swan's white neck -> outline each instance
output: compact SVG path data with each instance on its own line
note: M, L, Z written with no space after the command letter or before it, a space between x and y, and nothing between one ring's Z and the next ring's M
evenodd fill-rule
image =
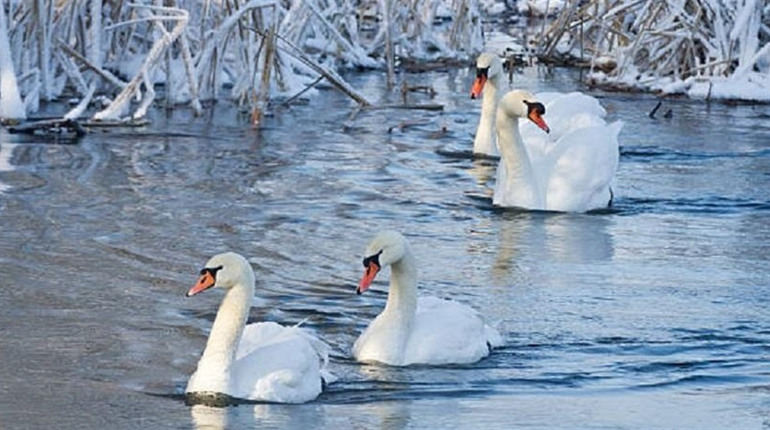
M238 283L227 291L221 303L210 333L206 347L199 362L194 382L192 380L186 391L191 392L206 392L229 393L231 367L244 329L254 292L254 275L248 270L244 270Z
M474 142L474 148L473 152L477 154L483 154L497 156L498 152L495 140L496 136L495 121L497 106L502 94L500 90L502 83L501 76L495 75L487 81L483 89L481 115Z
M414 321L417 305L417 266L411 253L407 247L404 255L395 263L391 264L391 276L387 303L381 315L384 324L390 327L397 336L397 342L401 344L395 346L399 351L403 351Z
M497 115L498 144L505 173L504 182L509 190L515 187L517 199L512 205L534 209L543 209L545 203L539 188L529 154L525 146L519 130L519 117L510 118L504 115Z

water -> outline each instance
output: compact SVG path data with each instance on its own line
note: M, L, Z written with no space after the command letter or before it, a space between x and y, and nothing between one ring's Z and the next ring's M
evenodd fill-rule
M282 111L258 131L233 110L220 105L204 118L193 119L184 111L153 111L150 125L139 129L94 131L76 144L48 144L23 136L0 135L0 270L6 283L1 290L0 427L5 428L302 428L629 428L770 428L770 268L767 245L770 241L770 107L666 100L657 119L647 117L657 100L649 95L599 94L613 119L625 120L614 209L596 214L549 214L495 209L490 205L495 163L461 156L470 147L480 104L467 96L472 74L462 70L409 76L409 84L432 84L439 95L410 94L412 102L444 104L445 111L369 110L351 117L351 103L336 91L324 90L308 104ZM244 405L223 409L185 406L180 394L199 357L221 296L217 291L192 298L182 297L209 256L230 249L250 257L259 279L251 319L292 324L302 320L333 347L332 371L340 377L317 401L303 405ZM489 358L469 366L392 368L354 363L348 351L354 339L384 305L387 272L361 297L353 292L361 273L360 256L373 233L384 228L398 229L409 237L421 269L421 294L455 298L479 310L504 333L506 344ZM570 72L544 76L533 69L516 78L520 88L566 91L579 88ZM399 95L386 95L379 73L353 78L372 101L397 102Z

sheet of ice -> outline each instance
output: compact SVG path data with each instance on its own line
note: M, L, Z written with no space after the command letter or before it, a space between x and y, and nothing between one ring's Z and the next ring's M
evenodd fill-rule
M519 54L525 54L525 47L520 44L517 39L500 31L494 30L489 33L488 37L484 42L484 52L488 52L500 55Z

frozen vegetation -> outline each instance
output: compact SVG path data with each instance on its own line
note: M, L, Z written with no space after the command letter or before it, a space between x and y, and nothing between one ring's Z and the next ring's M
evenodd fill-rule
M0 28L0 70L1 76L0 117L20 119L38 109L39 101L70 99L78 103L65 117L74 119L86 115L96 120L140 119L159 96L155 91L161 87L166 105L184 104L199 112L206 101L229 97L250 112L257 123L270 100L293 97L323 81L344 91L360 104L369 104L337 74L344 68L388 68L391 81L397 61L406 56L419 60L469 59L482 49L479 9L476 0L370 0L360 1L338 0L117 0L0 0L4 19Z
M669 1L647 0L595 0L591 1L572 1L564 7L544 35L541 54L546 58L569 58L589 63L592 72L589 76L590 82L624 90L650 90L665 93L683 93L695 98L745 100L770 102L770 3L764 0L673 0Z
M115 121L142 118L155 101L170 106L184 105L199 113L208 100L231 99L249 113L256 124L272 102L314 92L316 84L333 85L363 106L370 103L338 74L344 69L371 68L386 70L388 82L395 83L395 69L406 62L468 61L484 50L507 51L482 34L482 12L493 14L506 12L549 16L549 26L538 24L534 50L548 62L557 59L590 67L590 82L624 90L649 90L667 93L684 93L694 97L770 101L770 5L764 0L523 0L515 1L483 0L153 0L0 0L0 119L22 119L38 110L40 101L69 101L73 106L64 118ZM498 22L502 34L506 25Z

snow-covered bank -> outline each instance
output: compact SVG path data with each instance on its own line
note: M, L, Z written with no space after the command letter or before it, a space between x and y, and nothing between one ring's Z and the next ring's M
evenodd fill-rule
M685 79L659 78L652 78L645 81L640 79L634 79L628 82L618 79L609 78L605 73L597 72L588 76L589 84L603 86L624 90L635 90L650 91L665 94L682 94L694 99L731 101L742 101L764 103L770 103L770 74L753 72L737 77L733 76L727 77L690 77Z
M541 53L544 58L569 57L589 64L593 72L587 76L591 83L625 89L635 89L668 93L681 93L698 98L770 101L770 4L760 0L675 0L664 2L653 0L617 0L609 1L569 2L544 36Z
M42 0L28 1L0 0L0 8L7 14L8 26L0 26L0 117L21 117L36 110L39 100L75 99L78 103L66 118L88 116L95 119L118 120L143 117L148 107L162 97L167 105L187 104L197 112L207 100L232 99L258 119L274 98L287 98L308 90L322 79L347 93L360 104L364 100L338 76L337 70L354 67L392 69L399 59L435 60L440 59L472 59L482 48L478 0L372 0L361 2L349 0L228 0L216 1L190 0L115 2L96 0ZM160 83L164 94L155 94Z

